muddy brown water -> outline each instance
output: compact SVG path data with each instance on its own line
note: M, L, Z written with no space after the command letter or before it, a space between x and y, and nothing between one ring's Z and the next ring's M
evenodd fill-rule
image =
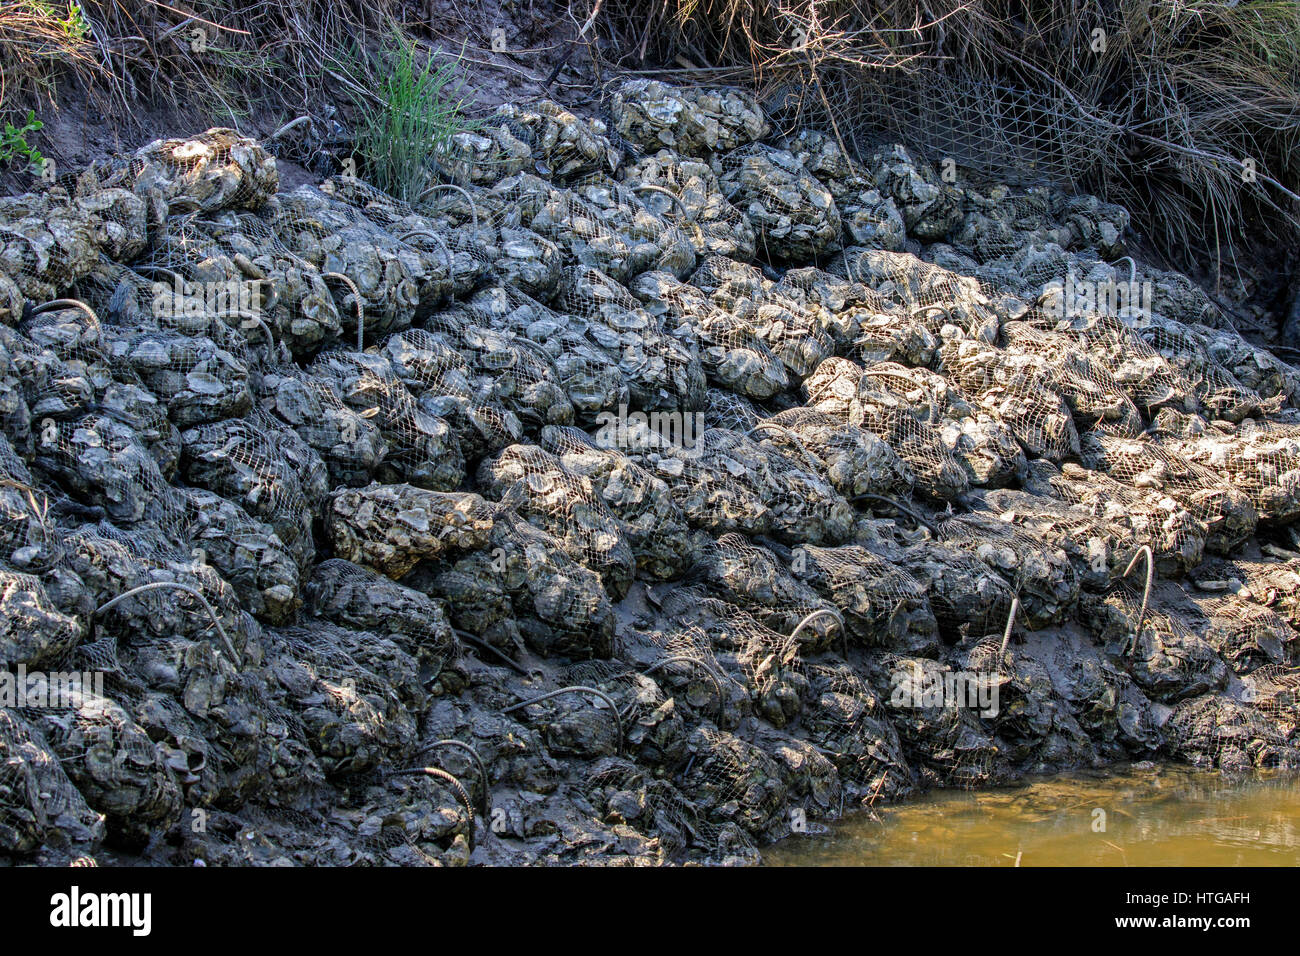
M849 815L819 833L794 836L764 851L764 863L777 866L845 865L1016 866L1068 866L1300 866L1300 776L1271 774L1231 780L1215 772L1142 765L1107 774L1080 773L1036 779L1019 787L978 792L936 791L910 802Z

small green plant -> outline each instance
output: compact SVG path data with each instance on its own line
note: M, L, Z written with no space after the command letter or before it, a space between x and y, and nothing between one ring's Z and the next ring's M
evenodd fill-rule
M5 123L3 133L0 133L0 166L6 166L23 159L27 167L38 174L44 166L44 158L41 153L27 142L26 138L28 134L36 132L43 128L43 123L35 118L34 111L29 110L24 124L20 127L16 127L10 122Z
M362 119L356 134L356 150L374 184L390 194L407 201L415 201L430 182L433 158L455 134L473 127L463 114L467 100L459 95L464 84L460 72L460 58L440 54L424 55L413 40L395 28L381 51L369 61L354 62L347 71L359 87L352 93Z
M68 16L64 18L55 17L56 21L63 30L69 41L77 43L85 39L89 32L89 25L83 14L80 4L71 2L68 6Z

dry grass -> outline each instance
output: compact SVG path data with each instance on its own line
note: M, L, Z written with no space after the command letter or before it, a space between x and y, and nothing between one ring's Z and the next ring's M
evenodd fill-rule
M78 19L73 12L74 5L49 3L38 0L16 0L0 10L0 104L10 104L51 95L51 79L61 66L89 72L97 70L97 64L91 55Z
M47 0L23 0L0 9L0 62L6 81L3 102L4 113L57 102L58 84L78 84L104 112L127 117L142 104L220 120L238 120L254 105L275 107L287 114L302 111L320 99L334 82L321 66L340 52L377 40L406 6L396 0L260 0L250 3L222 0L86 0L75 3ZM70 33L63 24L72 9L84 29Z

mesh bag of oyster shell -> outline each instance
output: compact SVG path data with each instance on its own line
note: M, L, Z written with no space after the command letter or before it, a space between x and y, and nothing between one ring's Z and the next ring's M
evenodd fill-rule
M77 575L85 589L76 595L77 605L96 620L103 636L84 648L94 658L105 652L112 662L116 635L180 636L187 640L210 642L235 665L256 642L258 627L241 605L238 593L208 561L207 550L189 545L190 533L182 518L176 522L177 535L186 537L186 544L170 544L159 526L139 526L132 530L122 530L106 522L85 526L65 536L66 550L58 566Z
M1049 230L1051 224L1048 198L1044 190L1033 190L1023 195L1010 194L1006 189L994 186L984 194L970 187L964 190L962 207L963 217L961 225L948 236L953 247L979 263L987 263L1005 256L1012 256Z
M562 541L511 511L497 513L484 546L492 550L467 555L433 580L433 592L445 600L455 623L494 642L522 639L541 656L564 656L574 660L612 656L615 633L615 613L599 575L568 556Z
M901 249L907 237L904 218L893 198L877 189L868 172L847 156L834 136L817 129L803 129L782 141L781 146L796 156L811 173L829 189L840 212L847 241L857 245L893 250Z
M420 313L425 314L450 297L467 292L476 285L491 257L481 241L488 236L474 229L465 237L471 241L457 242L449 225L445 221L422 215L409 206L362 181L351 177L333 177L320 183L321 191L354 207L368 219L419 252L422 258L423 270L419 278Z
M182 472L186 480L239 503L252 515L268 522L302 567L307 567L315 556L311 530L313 515L328 492L328 473L319 456L292 431L264 413L248 420L230 420L191 428L183 434Z
M417 397L427 391L469 398L471 394L472 384L466 360L443 335L424 329L408 329L390 336L379 351L388 361L394 373Z
M681 789L715 825L733 824L761 839L770 840L787 832L785 814L787 795L780 768L773 759L755 745L744 741L727 732L702 726L695 729L688 744L693 757L681 777Z
M78 594L77 605L88 613L127 590L148 582L152 573L169 558L178 559L184 557L177 545L173 545L161 536L151 539L120 529L106 522L81 526L63 536L59 565L77 576L88 596L84 601ZM149 591L139 595L141 603L153 605L160 603L159 592Z
M620 529L635 557L638 570L653 577L667 579L675 577L690 565L692 549L685 515L673 500L669 485L616 448L604 446L581 430L570 426L546 426L540 431L541 446L555 456L569 472L584 477L619 522Z
M693 88L675 87L657 80L633 79L624 81L609 92L608 105L615 129L624 138L649 150L667 147L685 156L707 156L713 152L731 150L766 137L770 129L761 107L753 95L734 88Z
M692 524L718 533L738 529L761 534L771 531L792 542L838 543L851 536L854 516L851 505L817 471L817 465L804 456L789 455L774 446L760 444L748 437L718 429L707 429L691 448L667 447L660 451L654 467L673 488L673 496Z
M606 588L616 601L625 596L635 574L636 561L624 535L621 522L608 508L585 476L570 471L558 457L535 445L511 445L495 459L483 462L478 475L479 484L487 494L500 498L510 495L518 512L556 537L571 557L600 575Z
M951 246L938 246L950 254L941 257L935 255L936 246L931 246L926 255L949 269L956 266L938 260L956 258L964 267L956 271L964 271L978 279L981 289L994 301L1011 299L1048 305L1060 304L1062 314L1065 305L1059 285L1062 276L1069 276L1074 260L1056 243L1035 232L1014 249L980 264ZM1112 271L1101 277L1100 281L1117 278L1116 272ZM1092 280L1092 270L1082 270L1085 278ZM1006 239L1006 232L998 229L1000 239Z
M1238 702L1225 696L1208 694L1201 697L1178 702L1165 725L1165 734L1171 754L1197 767L1243 774L1258 768L1293 769L1300 767L1300 749L1287 740L1287 729L1251 704Z
M743 692L744 688L732 678L717 659L708 632L695 625L673 626L665 631L631 631L634 644L622 647L620 653L641 671L632 671L632 686L648 678L667 689L667 695L657 687L653 707L661 705L668 696L681 700L693 710L687 720L693 723L697 715L710 718L720 725L726 725L728 705L734 692ZM608 662L596 661L577 666L585 668L607 666ZM634 725L629 732L629 742L635 744L639 729ZM571 671L571 679L578 684L582 675ZM644 713L646 701L640 700L637 708Z
M845 422L831 414L807 407L790 409L760 420L753 427L764 439L796 457L809 456L838 492L848 498L864 494L895 495L909 496L916 480L909 467L887 443L871 432Z
M919 320L886 311L851 310L856 332L851 344L864 362L899 362L907 365L925 367L933 365L940 345L940 338Z
M279 179L275 159L255 140L228 128L213 128L192 137L154 141L139 149L127 163L111 160L105 165L91 167L91 175L119 180L152 203L160 198L171 213L208 212L232 208L257 209L278 191Z
M863 333L863 326L874 326L882 338L885 334L881 328L890 309L884 298L864 285L813 267L788 269L772 290L816 315L825 331L830 335L838 350L847 350ZM896 324L902 321L902 316L895 315L887 317ZM927 360L915 364L930 364Z
M707 292L714 302L741 322L752 327L755 334L766 343L791 372L801 377L810 374L820 362L834 352L834 340L825 330L821 308L804 306L798 298L785 295L777 285L765 279L757 268L718 256L709 256L691 277L691 284Z
M664 330L663 321L650 315L629 292L610 277L595 269L575 267L566 271L559 300L559 308L587 321L586 337L614 360L627 380L631 404L643 410L689 411L699 408L706 385L704 371L693 351Z
M75 498L101 510L114 520L128 524L151 519L163 527L173 527L180 506L173 489L165 479L150 449L133 428L107 415L91 415L69 420L41 419L37 425L35 465L54 478Z
M720 656L717 664L740 673L747 692L757 711L775 727L785 727L799 712L803 665L798 637L773 630L739 607L692 587L672 590L664 599L664 611L694 638L698 631L703 633Z
M135 330L160 325L160 318L165 319L170 317L155 315L155 287L153 282L129 267L111 260L101 254L93 268L70 288L71 294L91 307L104 326L114 326Z
M262 320L263 304L272 301L264 283L252 277L259 270L248 261L245 251L237 242L229 246L218 239L219 234L239 238L233 223L241 222L241 216L219 214L212 220L201 220L196 216L178 216L169 218L145 255L131 265L134 271L151 279L150 304L153 320L148 325L169 327L187 331L205 330L214 322L247 328L249 336L264 337L265 331L257 324ZM246 213L242 215L242 222L260 223L256 216Z
M792 553L791 568L795 577L807 583L839 609L848 632L867 646L887 645L919 652L922 647L935 645L936 623L923 587L909 574L858 545L824 548L804 544Z
M1300 626L1300 562L1287 558L1281 561L1268 559L1260 560L1210 558L1189 575L1196 586L1207 591L1229 591L1242 600L1268 607L1285 617L1295 627Z
M834 352L834 340L824 329L819 313L802 305L773 288L754 298L739 298L724 306L738 322L748 325L793 374L801 378L811 373L823 360Z
M30 453L33 424L38 428L45 418L67 419L91 410L96 394L111 384L111 370L107 361L96 351L82 348L80 357L64 361L51 349L34 342L19 332L7 327L0 327L0 342L6 372L4 386L4 423L9 434L25 452Z
M383 434L373 421L368 408L359 412L347 406L333 383L295 365L269 369L258 378L258 402L262 408L282 421L319 454L327 469L330 486L360 486L369 482L388 452L388 445Z
M317 267L289 249L266 220L253 213L226 212L195 221L194 227L213 239L238 270L237 278L247 284L260 283L261 292L254 314L223 318L230 324L235 324L254 342L268 328L284 342L295 355L302 356L337 339L343 327L339 309L327 280ZM354 309L347 309L345 315L351 319ZM175 264L164 261L160 264L173 268Z
M1039 356L1004 350L973 339L949 339L941 349L944 370L959 387L1010 428L1031 456L1059 463L1066 458L1079 456L1079 438L1069 407L1053 385L1046 361Z
M491 383L475 375L460 352L449 343L455 340L449 336L423 329L411 329L395 334L386 341L381 353L390 363L395 374L417 398L420 408L447 421L455 431L466 459L472 461L499 450L522 437L523 427L516 415L490 398Z
M763 415L751 401L733 392L717 388L706 389L703 411L706 427L748 434L757 426Z
M487 546L498 507L487 502L477 494L427 491L407 485L372 484L363 489L336 491L329 500L325 516L325 530L331 541L336 555L359 564L369 565L393 578L400 578L423 559L435 559L449 551L480 549Z
M1254 535L1258 518L1248 496L1230 485L1218 474L1149 439L1126 439L1090 434L1083 441L1083 463L1091 469L1104 472L1119 482L1141 488L1152 488L1172 496L1207 528L1206 548L1219 553L1226 553Z
M503 104L483 123L485 127L501 124L507 125L516 138L530 147L532 166L541 175L558 182L569 182L587 175L616 169L619 152L610 144L605 124L596 118L585 119L577 116L559 104L543 99L532 105Z
M916 420L937 424L947 418L966 417L974 411L960 389L937 373L924 368L910 368L894 362L879 362L862 367L858 381L858 396L868 396L871 401L888 404L907 409ZM842 370L856 376L859 371Z
M1289 738L1300 723L1300 669L1276 664L1268 664L1254 671L1244 682L1250 690L1245 699L1257 709L1286 730Z
M808 172L792 153L760 144L751 144L723 155L713 163L724 196L746 215L755 228L757 250L772 261L805 261L834 250L840 245L841 224L840 213L830 192Z
M1295 428L1247 419L1240 425L1235 434L1215 428L1192 440L1165 439L1165 443L1191 462L1213 470L1227 484L1248 496L1262 522L1288 523L1300 518L1300 433Z
M1208 617L1209 624L1204 637L1237 674L1246 674L1269 665L1290 665L1300 659L1300 636L1285 617L1271 609L1234 596L1202 599L1197 602Z
M755 545L740 534L728 533L702 547L701 561L706 579L717 593L748 611L768 627L802 638L801 648L811 651L827 650L841 633L841 616L833 604L822 597L808 584L799 579L778 556L768 549ZM801 563L800 554L791 554L791 564ZM823 613L810 618L815 610Z
M1105 531L1103 547L1112 571L1117 560L1125 561L1143 545L1151 546L1159 574L1175 578L1199 565L1204 555L1207 527L1179 502L1161 493L1119 483L1106 474L1085 469L1073 463L1065 463L1061 473L1050 478L1049 483L1052 493L1065 502L1082 506L1100 522ZM1089 551L1095 551L1090 538Z
M165 404L168 416L177 427L183 429L196 425L244 415L252 406L248 364L209 338L161 330L126 335L113 330L104 336L104 351L113 363L131 369L156 397Z
M634 801L638 810L629 822L645 832L653 833L670 854L676 855L691 847L708 854L709 858L725 861L736 860L757 861L757 850L750 836L733 824L719 825L704 819L699 808L670 782L653 777L630 761L619 758L606 757L597 761L585 782L585 789L594 799L597 806L618 806L622 813L628 813L628 803Z
M508 708L511 715L526 725L535 725L546 750L557 757L597 759L620 755L631 746L633 756L650 764L663 763L664 753L656 746L662 742L672 750L680 750L682 731L680 718L661 709L667 700L652 679L625 670L620 675L618 662L595 661L581 663L564 669L569 685ZM628 740L629 718L639 716L635 743ZM598 678L597 685L576 685L576 681L593 676Z
M34 453L34 437L30 410L23 393L23 383L13 362L11 352L5 347L4 336L0 332L0 438L4 439L0 444L0 476L16 479L22 484L31 485L32 475L24 459Z
M465 306L468 313L484 327L511 332L524 338L549 356L579 420L588 423L598 420L602 412L626 405L629 399L629 387L615 358L605 351L606 342L603 336L589 328L581 320L555 312L520 291L507 286L495 286L478 291Z
M376 335L408 327L421 304L420 288L429 276L445 275L449 262L440 251L430 255L394 236L365 217L359 210L306 184L291 193L280 195L264 210L272 229L287 247L322 272L345 275L359 290L366 334ZM335 300L344 330L356 336L357 305L346 283L332 287L342 297Z
M97 315L80 303L65 299L61 306L57 300L39 309L33 309L15 323L20 334L36 348L48 350L65 362L89 365L106 361L102 353L103 328Z
M606 212L572 191L559 188L534 176L522 174L500 182L491 192L489 199L512 210L504 221L513 222L516 218L534 232L552 241L559 247L566 263L599 270L620 281L656 266L663 252L653 239L635 237L623 233L606 221Z
M888 802L902 797L912 789L912 775L904 756L898 735L879 697L871 687L844 665L813 664L806 667L811 689L811 701L803 720L812 740L834 763L852 798L868 807L879 799Z
M688 236L689 226L682 227L650 210L633 186L617 181L602 172L578 180L570 189L601 215L603 221L610 229L638 242L652 242L659 248L660 254L653 267L683 278L692 272L696 264L695 246L701 244L699 236L693 241Z
M1138 407L1150 413L1165 405L1190 409L1196 406L1197 386L1182 371L1176 368L1131 328L1117 317L1096 313L1057 326L1057 330L1075 339L1079 348L1094 358L1110 372L1116 381L1129 395Z
M909 547L896 557L884 555L900 569L907 572L924 590L941 636L950 641L985 635L1003 633L1014 596L1011 584L997 571L968 550L929 540Z
M121 189L104 190L90 197L70 197L62 188L45 193L31 193L0 199L0 275L4 275L4 309L14 320L21 314L23 296L39 304L56 298L76 280L92 271L101 254L128 259L141 252L147 240L144 205L137 197Z
M1109 261L1123 256L1125 251L1124 236L1130 225L1129 211L1117 204L1107 203L1091 195L1066 196L1058 195L1052 203L1052 215L1068 232L1068 239L1061 244L1067 248L1076 248L1096 254L1098 258Z
M424 593L398 584L371 570L341 559L329 559L316 566L303 591L310 613L343 626L387 636L417 662L422 683L426 686L436 680L459 653L459 644L447 620L442 605Z
M236 504L208 491L186 488L179 491L186 503L186 537L198 551L195 556L211 563L234 590L243 606L258 618L272 624L283 623L301 603L298 597L300 571L297 562L270 525L254 518Z
M1168 704L1223 689L1228 682L1229 670L1220 655L1197 631L1204 629L1204 621L1198 621L1183 609L1155 600L1146 603L1141 585L1121 579L1106 596L1101 607L1088 607L1087 624L1104 643L1121 648L1126 669L1148 697ZM1197 626L1195 630L1186 621L1193 620Z
M895 390L898 384L894 379L861 373L860 367L847 368L847 363L830 368L809 391L810 400L819 408L832 414L844 405L838 395L846 391L847 382L857 375L858 387L847 404L846 422L862 427L887 442L901 460L907 464L915 478L915 490L938 500L960 500L970 488L970 480L965 469L944 439L940 428L928 421L917 417L917 409ZM822 373L826 363L817 372Z
M862 412L856 401L864 370L862 366L848 359L833 355L821 363L803 383L808 406L835 416L852 424L855 417L860 419Z
M1079 593L1078 577L1066 553L1062 550L1033 536L994 516L974 513L954 516L939 524L939 539L945 545L973 554L1008 580L1022 607L1020 618L1029 628L1040 629L1059 622L1072 610Z
M748 217L727 200L716 175L706 162L681 157L666 148L624 167L621 174L626 185L632 189L650 211L664 220L676 224L693 246L696 256L719 255L742 260L752 259L755 253L756 239L754 228Z
M500 194L475 187L466 188L452 184L436 184L418 200L419 215L393 220L394 213L376 219L416 244L431 243L447 250L454 265L452 275L454 295L463 295L489 275L496 282L514 286L529 295L549 299L553 294L565 261L561 246L526 227L526 220L532 216L532 202L512 203ZM375 218L373 204L365 208Z
M868 176L882 196L892 200L901 214L908 235L925 243L944 240L962 221L962 190L944 182L929 164L918 160L903 145L893 144L881 148L866 159L864 165L869 171Z
M376 474L379 480L391 483L403 481L435 490L452 490L461 484L465 474L464 459L457 435L446 421L423 410L383 355L334 350L319 354L309 369L309 373L333 383L345 403L367 416L380 431L388 447L386 455L377 463Z
M182 794L175 777L156 744L117 702L84 690L72 708L58 710L29 709L25 716L47 741L60 764L92 809L105 815L109 836L130 847L142 847L155 832L166 830L178 820L182 811Z
M528 229L501 224L493 227L496 236L483 244L486 249L483 274L492 276L496 281L515 287L527 295L548 299L552 297L560 280L565 262L563 250L558 244ZM464 236L457 232L453 248L459 251Z
M1254 346L1232 329L1209 329L1198 327L1192 331L1200 341L1207 355L1245 388L1255 392L1267 400L1279 395L1285 395L1289 404L1295 406L1300 398L1300 372L1292 365L1282 361L1265 349Z
M1063 396L1074 416L1079 430L1094 430L1122 437L1136 437L1146 428L1140 411L1109 370L1087 352L1075 346L1070 337L1041 330L1027 323L1011 322L1004 325L1003 330L1008 342L1008 350L1034 356L1043 362L1042 370L1053 389Z
M505 330L495 330L477 323L475 314L461 307L435 315L428 324L429 330L442 336L465 357L474 373L469 391L480 404L499 407L507 414L502 417L501 426L512 431L514 425L570 424L574 419L574 408L563 387L559 373L549 353L534 341Z
M33 481L33 476L24 459L15 448L9 437L0 432L0 484L11 482L19 486L31 487Z
M785 366L749 321L718 306L697 287L679 282L666 272L644 272L630 283L630 290L640 298L651 315L665 320L667 328L689 348L698 345L699 360L710 380L726 390L758 400L764 400L786 390L790 383Z
M82 621L59 610L51 599L41 579L33 575L0 570L0 660L11 666L20 664L35 665L59 660L83 640L85 627Z
M983 506L1044 542L1061 549L1068 555L1084 590L1103 591L1110 587L1114 578L1121 577L1138 549L1129 536L1111 527L1109 521L1082 504L1065 501L1051 494L1050 478L1045 487L1037 482L1032 483L1035 491L996 490L981 495ZM1116 501L1116 508L1122 512L1124 505Z
M415 662L387 640L318 621L311 625L278 630L268 657L268 667L288 695L290 704L306 731L306 736L327 774L359 773L385 763L400 762L411 750L417 738L417 727L410 711L409 694L420 692Z
M947 325L953 325L967 336L991 341L997 337L999 319L993 304L985 295L978 280L923 261L908 253L849 246L827 265L827 271L864 285L879 294L885 302L903 310L934 334L940 334Z
M529 138L521 129L503 117L480 125L476 129L459 131L446 138L436 146L433 154L433 168L446 181L467 188L478 185L488 186L532 166L533 152Z
M1141 337L1187 379L1193 383L1198 404L1208 417L1238 422L1247 417L1276 410L1285 400L1278 396L1267 402L1256 392L1243 386L1225 369L1212 359L1194 335L1182 323L1151 321L1139 330Z
M79 849L93 850L104 838L104 821L90 809L39 732L13 710L0 708L0 851L10 854L28 854L44 847L74 853Z
M995 488L1023 481L1029 466L1024 450L1012 430L994 416L986 412L974 410L969 414L943 420L939 426L940 437L944 445L951 450L965 471L972 485Z
M988 725L977 708L979 688L974 682L956 683L957 695L946 693L946 686L951 670L945 665L930 659L887 654L881 664L892 691L882 698L902 744L922 782L963 789L986 786L995 779L997 772L997 748Z
M719 255L713 255L704 259L690 278L690 284L697 287L726 306L738 299L759 297L772 286L759 267Z

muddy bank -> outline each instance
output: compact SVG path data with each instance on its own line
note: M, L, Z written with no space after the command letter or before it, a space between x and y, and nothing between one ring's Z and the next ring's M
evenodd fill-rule
M1298 765L1294 623L1300 571L1290 527L1300 512L1300 372L1242 338L1199 286L1126 255L1127 213L1095 199L964 182L893 146L858 164L814 130L781 138L750 96L635 81L615 90L602 121L551 104L507 105L436 158L443 186L411 206L348 176L286 189L265 146L221 129L103 160L36 193L0 200L0 553L4 608L0 658L26 681L0 714L0 849L13 861L61 862L117 856L173 865L750 862L799 823L945 786L983 787L1046 771L1156 758L1229 771ZM91 674L79 691L50 695L55 673Z

